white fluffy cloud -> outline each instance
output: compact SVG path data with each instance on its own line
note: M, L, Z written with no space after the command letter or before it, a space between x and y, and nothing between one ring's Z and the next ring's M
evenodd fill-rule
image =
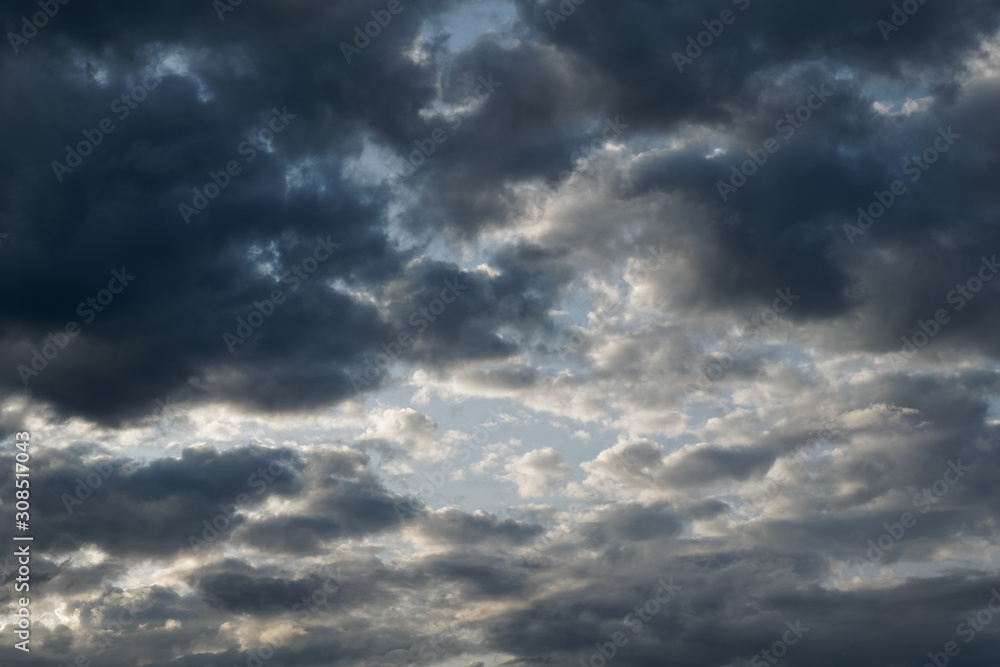
M550 447L546 447L528 452L521 456L513 458L506 463L504 467L506 474L500 478L517 485L518 494L522 497L537 497L547 495L557 491L565 479L570 473L570 467L556 450Z

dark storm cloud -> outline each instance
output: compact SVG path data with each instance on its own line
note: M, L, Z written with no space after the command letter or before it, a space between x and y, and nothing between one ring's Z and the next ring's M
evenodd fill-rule
M705 204L715 217L737 215L742 224L713 225L700 232L695 257L697 276L682 305L733 308L772 293L778 285L791 286L806 296L789 315L793 320L840 317L863 303L857 281L876 282L870 267L859 270L857 257L867 257L868 248L846 246L841 223L854 220L857 206L869 204L874 190L884 191L901 172L904 160L920 153L957 119L973 115L992 94L988 88L960 101L934 82L925 89L936 97L926 117L916 121L880 116L870 108L881 90L917 82L888 64L904 62L934 80L950 80L964 69L957 59L971 55L977 42L997 21L984 2L978 12L936 10L905 26L920 34L938 19L949 26L934 33L934 42L892 39L888 60L874 26L879 9L860 4L832 18L788 4L777 10L781 20L774 23L773 9L748 8L745 21L729 28L730 41L719 40L695 67L727 66L720 77L701 76L694 68L682 77L653 58L634 60L633 52L654 47L638 37L671 12L651 4L642 6L642 26L627 9L602 5L581 6L555 33L539 28L538 34L570 49L577 68L563 75L544 62L531 69L528 87L539 77L557 75L575 80L578 71L592 73L601 44L630 44L599 63L628 70L608 79L607 96L592 104L589 83L573 87L578 108L589 108L593 117L613 109L629 120L636 135L697 122L727 132L730 152L708 161L713 145L702 145L665 158L655 172L635 170L623 191L631 194L651 188L682 193ZM886 219L857 243L874 240L872 251L889 244L911 254L934 254L937 270L892 267L904 294L868 295L868 303L878 315L867 321L881 332L863 342L872 349L885 349L888 326L913 326L910 317L930 306L924 284L936 279L943 285L946 267L972 261L983 247L992 248L994 233L984 210L966 223L961 246L944 255L912 231L957 218L955 200L974 211L989 191L981 177L996 157L966 161L953 152L896 204ZM435 201L478 195L452 181L497 165L492 182L505 183L514 173L500 162L517 144L519 130L527 149L538 150L529 128L505 128L500 149L485 153L473 141L449 146L447 156L433 166L446 190L435 190ZM729 176L728 168L746 159L745 151L776 135L774 124L805 102L815 86L823 86L830 98L748 185L723 206L715 184ZM669 82L673 102L691 81L705 86L692 110L613 97L637 77L644 77L643 93ZM532 92L532 105L544 107L530 118L554 118L565 103L557 79ZM480 138L502 117L500 109L505 99L499 92L482 110ZM563 155L581 142L567 116L549 136L568 136ZM990 144L991 124L971 118L960 126L975 128L977 147ZM979 316L949 330L949 336L990 328L989 320ZM734 52L748 49L750 37L767 40L767 48L753 48L754 56L732 60ZM556 165L542 153L525 162L543 171ZM795 71L775 82L767 73L794 62ZM849 34L862 44L858 49L831 45ZM860 81L848 81L837 70L851 66ZM451 214L459 227L467 215L456 207ZM470 165L454 154L461 147L468 147ZM977 345L992 349L993 341L977 335ZM628 31L606 28L628 20ZM899 307L907 307L907 320L895 314ZM676 21L667 32L681 32Z
M271 495L294 496L302 490L294 468L287 468L268 486L258 473L282 457L294 464L296 457L290 450L239 447L221 453L207 448L185 450L180 459L159 459L146 464L130 461L88 460L73 452L54 453L34 481L48 492L34 496L33 508L42 530L35 540L49 550L72 551L90 543L115 556L170 554L189 547L189 535L202 536L204 520L211 521L223 511L218 506L234 504L241 493L254 500ZM237 513L233 521L240 523L244 519ZM13 494L13 480L6 484Z
M500 519L493 515L484 513L468 514L459 510L450 509L425 515L416 527L422 534L431 539L458 547L495 544L517 546L530 542L542 532L541 526L520 523L511 519Z
M565 660L567 664L596 651L594 642L610 642L614 632L623 632L629 642L619 650L624 665L662 664L664 654L680 665L742 664L783 638L788 621L804 630L801 646L789 651L786 664L838 664L846 658L864 664L912 664L928 651L939 651L947 641L958 640L955 629L969 614L985 608L997 580L960 572L936 578L903 581L888 589L848 591L823 590L812 583L828 567L802 547L790 544L782 552L758 546L753 552L720 550L684 556L662 554L658 546L645 550L637 548L609 560L605 569L593 563L586 581L581 581L578 566L575 592L539 599L529 610L494 618L489 625L490 645L527 659ZM682 588L668 604L649 604L664 579ZM842 644L845 627L863 627L879 618L880 633L855 632L847 645ZM994 630L976 640L991 647L997 640ZM920 628L921 640L914 643L911 628Z
M972 162L950 154L862 241L904 246L907 253L935 252L940 272L908 271L894 284L907 285L919 277L942 277L944 265L970 260L984 246L992 249L995 233L985 212L965 217L952 202L961 202L965 211L975 210L989 191L980 176L989 171L979 146L994 145L992 124L981 119L982 100L996 96L990 88L975 92L972 99L956 99L953 81L982 38L997 28L996 3L982 2L957 8L920 5L920 11L886 44L875 23L892 13L892 7L856 2L847 4L753 3L700 5L648 2L623 6L586 2L552 30L545 15L560 3L518 4L539 39L557 46L560 57L579 61L578 71L595 72L607 82L605 96L592 114L611 109L628 119L635 135L699 123L727 133L730 153L708 160L713 145L700 145L637 170L627 191L649 188L682 193L707 205L716 217L736 214L742 224L711 226L697 249L697 286L685 304L733 307L772 292L776 285L794 285L808 296L789 316L794 319L839 317L859 303L851 288L857 270L844 254L868 250L843 247L846 240L839 223L853 220L857 206L868 204L875 189L884 190L899 174L905 156L919 153L935 138L938 125L971 128L980 158ZM833 98L723 207L714 183L729 177L729 167L774 134L774 123L805 102L811 86L828 84ZM884 118L871 110L874 95L904 85L936 96L927 117L917 121ZM671 53L685 50L685 38L705 29L701 21L714 19L728 6L737 18L692 65L678 73ZM960 246L944 256L912 232L915 228L939 226L942 220L961 221L967 231ZM902 300L914 311L927 304L914 284ZM589 86L577 87L579 107L587 106ZM952 330L957 331L981 326L970 322ZM843 68L851 68L853 81L842 76ZM980 338L978 345L992 348L992 342ZM884 340L867 343L884 349ZM897 294L885 303L900 303Z
M682 456L671 465L666 477L668 482L680 485L709 485L727 479L746 479L753 471L761 472L766 470L774 460L773 454L766 451L757 451L744 448L730 449L714 446L699 448Z
M328 475L319 482L308 482L302 472L306 462L290 449L243 446L220 452L209 448L186 448L179 459L159 459L146 463L81 458L79 450L52 454L34 483L48 490L35 496L34 507L41 529L35 542L50 551L70 552L91 544L116 557L164 557L194 548L208 551L233 538L262 550L315 548L317 541L392 529L400 523L394 509L396 503L408 503L410 499L389 494L370 473L357 471L358 455L329 454L311 464ZM309 495L312 483L319 484L310 507L316 516L305 514L286 518L270 515L248 523L244 512L275 496L290 499ZM13 480L3 486L13 494ZM13 506L4 510L12 518ZM191 536L199 539L192 547Z
M517 353L525 343L541 333L551 332L554 328L548 313L555 303L562 280L545 272L545 253L536 249L515 249L499 259L498 264L503 270L499 276L489 277L479 273L472 274L438 262L422 261L412 266L406 276L389 286L385 293L393 305L392 317L396 331L409 333L415 340L411 350L403 353L403 359L425 362L433 367L465 360L504 359ZM501 327L515 330L522 336L517 345L500 335ZM551 265L558 265L558 258L552 258Z
M437 69L446 51L430 44L431 59L417 63L403 55L425 18L448 4L408 5L348 64L337 46L369 17L367 8L349 4L243 7L219 22L210 4L188 2L166 13L105 2L68 6L20 53L2 55L9 97L20 101L2 120L28 160L23 168L8 166L5 219L19 251L3 266L12 288L3 296L4 384L9 391L25 387L15 367L29 364L47 335L76 319L84 331L37 377L29 378L28 391L64 411L111 422L148 413L152 401L174 393L268 410L294 410L329 404L354 394L350 374L399 328L322 279L365 289L405 276L406 257L386 238L387 186L344 180L344 161L361 153L363 132L402 155L442 121L416 113L433 102L439 74L445 103L473 100L482 74L502 82L412 179L420 206L403 214L418 236L436 229L471 238L487 227L507 225L530 204L511 187L533 181L554 182L573 151L591 140L603 117L621 115L636 138L701 122L729 134L730 153L709 160L688 151L635 174L627 190L679 191L722 216L734 213L743 223L704 231L694 258L699 280L687 303L727 309L790 284L805 296L790 318L837 317L857 305L849 290L855 268L836 223L890 181L902 151L922 149L939 123L969 134L957 151L976 144L976 160L948 157L860 243L905 245L911 253L929 249L901 235L959 214L939 204L944 187L959 201L986 204L992 124L980 122L996 93L959 100L942 85L961 72L960 61L997 22L994 3L976 2L953 8L926 6L886 44L875 26L885 9L865 3L731 7L738 19L682 74L671 55L722 8L646 2L622 6L588 2L552 31L544 14L557 4L519 5L529 37L512 46L488 36ZM480 288L443 316L450 324L429 330L414 360L434 367L448 349L452 361L510 357L528 341L501 341L497 333L512 310L500 309ZM724 209L713 186L810 88L827 82L836 90L832 100ZM572 262L547 279L502 262L494 294L537 323L572 274ZM871 111L872 91L884 82L915 83L902 65L930 78L935 101L927 121L888 120ZM166 69L159 84L122 120L111 111L112 101L135 86L134 75L164 56L189 70ZM49 167L107 115L117 128L60 184ZM231 355L221 338L278 287L289 300ZM937 263L954 267L999 243L984 211L970 216L967 239ZM177 208L234 158L244 170L186 226ZM111 271L124 266L137 277L93 322L81 323L75 306L104 287ZM237 147L276 107L297 117L247 164ZM294 293L280 278L327 236L341 248ZM949 338L966 331L983 347L992 320L979 314L948 330ZM915 288L894 302L910 303L906 317L925 311ZM413 304L402 294L390 307L405 316ZM305 183L323 183L323 188L299 187L288 176L294 166ZM860 78L850 85L836 72L847 67ZM258 262L274 262L272 278L259 274ZM779 80L770 75L784 67L793 72ZM883 333L870 346L888 345Z
M339 178L345 159L360 152L359 130L402 143L418 133L415 111L432 99L433 72L399 54L433 5L410 5L354 63L344 62L336 35L351 40L351 27L371 17L360 7L313 5L259 8L218 22L210 3L189 3L162 15L111 2L67 7L23 53L2 55L8 92L22 102L3 119L19 138L18 153L31 157L24 171L8 172L7 220L21 250L4 264L8 284L16 286L4 297L4 365L13 370L2 381L9 391L24 386L14 367L27 366L48 335L74 320L84 331L36 377L28 375L29 391L65 411L111 422L148 413L153 400L179 392L194 400L217 399L269 410L301 409L354 394L346 373L366 350L391 332L374 311L320 282L337 278L364 289L401 273L404 258L389 245L384 228L384 186L363 186ZM249 341L230 353L221 337L280 286L289 298ZM49 163L66 161L64 145L75 145L108 116L116 127L73 172L56 179ZM234 159L243 170L186 226L177 206L195 202L192 188L202 189ZM91 321L77 312L77 305L106 286L111 272L125 267L136 279ZM341 246L302 286L279 278L312 253L319 237ZM272 109L295 116L273 141L273 152L247 149L246 136L267 124ZM134 76L158 59L162 80L131 110L114 100L134 89ZM306 182L323 182L323 189L290 187L286 177L292 164L301 165ZM253 248L265 249L260 261L273 263L272 278L259 273ZM282 46L292 39L300 46L291 54ZM85 386L106 385L101 393L86 391Z
M637 504L626 504L622 503L600 513L581 527L582 533L594 546L603 546L616 543L641 541L649 539L662 539L679 535L683 527L683 522L671 509L667 504L648 507L643 507Z
M790 559L758 557L733 552L711 560L671 563L674 583L683 586L672 601L644 609L646 601L653 600L660 576L648 570L649 583L629 589L598 588L578 595L574 601L550 601L543 614L537 609L495 620L491 628L491 645L532 660L545 658L571 665L580 656L600 655L594 643L610 642L614 633L622 632L629 642L617 650L616 662L640 666L662 664L665 656L677 665L748 664L756 654L764 664L769 664L760 654L784 638L794 640L782 657L782 665L835 665L847 660L862 664L921 665L928 651L939 652L947 641L956 641L980 661L998 640L994 631L976 637L976 643L967 648L954 629L969 614L984 608L998 580L968 577L960 573L942 578L909 581L890 591L836 592L808 586L798 590L780 583L781 577L797 578L803 575ZM868 627L872 623L880 629L877 633L858 632L844 638L845 627ZM745 588L761 576L772 582L766 590ZM756 570L738 572L741 562ZM790 625L798 628L800 637L788 632Z
M290 581L274 578L253 579L247 575L235 574L220 574L204 578L198 583L205 599L211 606L240 614L250 611L285 610L304 599L308 599L316 588L322 586L323 581L306 579Z
M46 157L31 175L40 191L53 193L48 209L20 213L37 221L21 232L25 252L6 268L22 276L6 303L6 311L26 314L19 322L7 320L5 358L12 366L30 363L31 347L41 348L43 337L74 319L84 331L30 386L32 391L71 411L107 419L146 413L153 400L179 389L215 368L227 368L244 380L265 374L282 392L255 391L261 383L226 378L208 393L272 409L300 405L304 394L337 396L352 389L331 359L345 361L364 347L360 339L380 330L375 316L318 283L323 279L371 270L386 261L385 240L367 229L378 216L338 185L321 201L305 196L271 197L284 189L283 159L293 159L292 126L274 142L281 155L258 155L188 228L177 212L178 203L191 200L191 187L202 187L229 159L240 158L236 148L272 107L288 104L287 96L259 90L256 99L226 99L245 95L227 79L212 82L217 104L198 103L192 82L168 75L157 91L79 169L60 184L45 171ZM342 252L293 294L258 334L263 341L231 356L221 337L253 310L253 301L266 299L278 284L257 274L248 248L276 241L278 277L313 252L318 236L340 244ZM117 76L108 91L81 91L97 102L89 106L69 101L73 86L50 104L74 106L81 114L61 117L65 134L43 150L26 147L28 154L56 156L63 143L80 139L79 131L106 114L112 91L127 89ZM125 267L136 280L91 322L76 306L106 285L111 270ZM295 337L298 360L292 363L274 348L293 331L319 331L335 320L345 325L311 344ZM146 153L139 164L120 163L120 151L131 146L131 154ZM45 256L30 253L32 237L47 247ZM116 378L100 395L83 388ZM52 136L53 127L26 132L31 139ZM4 379L9 388L22 385L17 375ZM86 201L97 202L98 215Z
M414 212L413 224L421 228L430 225L462 237L475 237L481 230L509 225L531 206L513 191L513 186L536 178L551 181L563 169L569 168L569 154L583 142L581 135L592 130L591 115L600 112L605 102L599 79L584 63L528 42L513 50L504 48L486 38L470 50L458 56L448 76L445 100L456 103L475 98L476 77L486 75L500 83L498 88L482 101L474 116L460 124L418 175L421 212ZM448 127L442 118L437 124Z
M526 561L511 563L499 557L469 552L459 556L455 555L430 558L423 565L427 572L438 585L449 586L455 584L459 585L464 593L463 597L474 599L495 597L502 598L517 595L526 591L528 585L527 576L533 568Z
M55 575L49 580L42 580L47 591L62 597L70 597L102 590L107 582L127 574L128 566L122 561L113 560L99 565L74 567L68 562L60 563L56 570Z
M368 469L369 460L364 454L352 452L318 453L309 462L309 494L303 506L296 508L294 514L272 513L261 519L247 523L237 531L236 539L247 546L264 552L277 553L286 551L298 554L318 554L324 551L328 543L334 540L356 538L375 533L397 530L402 525L399 512L404 508L419 508L414 499L389 492L373 472Z

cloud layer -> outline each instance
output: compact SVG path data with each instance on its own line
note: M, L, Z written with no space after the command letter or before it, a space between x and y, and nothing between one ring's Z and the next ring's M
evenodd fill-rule
M952 4L733 0L711 2L510 0L174 2L167 7L106 1L60 3L8 6L0 65L9 160L0 167L0 461L14 471L15 432L31 432L32 626L30 655L5 642L0 654L26 665L68 664L80 657L111 667L529 664L724 667L859 665L993 664L998 649L1000 394L996 171L1000 168L1000 3L988 0ZM14 558L5 560L0 604L10 617L18 606ZM0 476L0 523L15 523L15 477Z

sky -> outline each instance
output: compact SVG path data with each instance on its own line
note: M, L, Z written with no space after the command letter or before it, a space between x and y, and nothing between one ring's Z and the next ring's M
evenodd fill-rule
M997 176L1000 171L1000 1L748 0L175 0L167 4L97 0L14 0L3 7L0 125L8 158L0 163L0 533L0 657L8 665L134 667L659 667L994 666L1000 645L1000 236ZM31 536L28 575L19 556Z

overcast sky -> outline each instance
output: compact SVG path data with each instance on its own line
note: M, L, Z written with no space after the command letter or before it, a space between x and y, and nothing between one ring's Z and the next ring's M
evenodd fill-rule
M0 215L0 538L15 534L14 433L31 432L31 653L14 650L14 549L3 547L1 655L10 665L136 667L484 667L515 665L615 667L857 667L994 666L1000 645L1000 225L1000 0L885 0L170 0L14 0L3 7Z

